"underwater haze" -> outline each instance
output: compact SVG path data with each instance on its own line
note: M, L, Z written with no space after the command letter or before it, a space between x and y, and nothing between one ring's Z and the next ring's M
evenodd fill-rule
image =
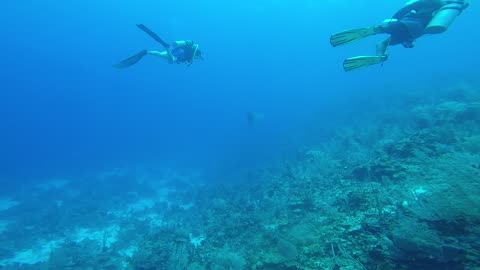
M478 75L480 25L475 15L479 8L475 0L443 34L421 37L412 49L392 45L387 62L348 73L341 64L346 57L375 54L375 44L385 37L373 36L344 47L333 48L328 40L332 34L348 29L378 25L405 5L405 1L360 0L164 1L4 1L0 14L2 64L0 76L0 269L259 269L480 269L480 82ZM205 60L195 60L192 65L174 64L148 55L129 69L116 69L112 65L142 50L163 50L162 46L135 26L143 23L168 42L190 39L198 43Z
M163 3L144 1L133 4L85 1L77 3L8 1L1 17L4 40L1 45L4 58L2 111L4 130L1 142L3 151L2 170L10 177L34 177L87 169L148 161L177 161L188 166L202 166L237 156L235 163L246 163L258 154L267 159L298 138L303 122L316 113L319 118L325 109L339 115L345 110L335 103L347 101L351 95L375 95L373 88L380 88L388 82L414 85L449 74L470 73L474 71L476 40L475 22L468 20L470 9L465 12L445 35L421 40L413 52L396 48L386 66L346 75L341 69L341 61L352 50L362 53L373 51L371 43L363 47L335 50L330 47L328 40L330 34L351 27L375 24L391 15L403 1L377 2L375 10L365 7L371 2L331 1L322 3L311 1L292 3L285 1L244 1L235 3L182 1ZM160 46L135 27L135 23L144 23L169 40L188 38L200 41L206 60L190 67L165 65L154 59L149 59L130 70L116 70L110 67L118 60L141 49ZM254 110L263 112L270 119L258 130L251 130L245 124L245 112ZM324 125L326 120L322 119L317 124Z

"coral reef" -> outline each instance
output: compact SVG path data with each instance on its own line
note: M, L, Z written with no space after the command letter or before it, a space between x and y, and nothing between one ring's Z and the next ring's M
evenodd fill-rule
M49 191L33 189L27 196L18 195L15 199L19 204L0 212L0 220L8 221L0 235L0 269L47 269L218 270L364 269L446 269L477 269L480 258L480 141L480 107L478 89L468 84L460 84L437 91L435 98L413 99L408 96L391 106L379 105L374 117L364 117L340 126L332 137L313 146L305 145L291 159L250 173L247 181L225 181L201 182L197 173L181 173L168 170L117 170L97 176L95 190L80 180ZM28 264L13 260L17 250L31 248L33 239L47 236L60 242L46 260ZM78 232L80 227L103 232L103 236L75 238L73 232Z

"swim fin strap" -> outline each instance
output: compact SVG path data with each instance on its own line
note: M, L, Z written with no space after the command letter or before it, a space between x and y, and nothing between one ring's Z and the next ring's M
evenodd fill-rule
M381 28L377 26L372 27L362 28L361 28L344 31L333 35L330 38L330 42L333 47L334 47L347 44L364 38L373 35L380 33L381 33Z
M385 62L388 58L387 54L383 56L361 56L353 57L345 59L343 63L343 67L346 72L357 69L373 65L379 64Z

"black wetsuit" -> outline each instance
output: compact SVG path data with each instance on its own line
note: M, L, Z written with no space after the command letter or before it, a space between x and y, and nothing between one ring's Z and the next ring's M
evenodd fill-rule
M402 44L405 48L412 48L415 40L424 34L424 31L428 24L431 20L435 11L439 10L442 6L442 2L438 0L420 0L406 6L393 15L392 19L398 20L381 25L383 33L387 33L391 35L390 45Z

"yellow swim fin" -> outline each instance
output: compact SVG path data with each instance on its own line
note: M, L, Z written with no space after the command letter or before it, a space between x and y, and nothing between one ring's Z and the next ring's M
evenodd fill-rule
M361 28L344 31L333 35L330 38L330 42L333 47L334 47L354 42L363 38L380 33L381 32L381 28L377 26L372 27L362 28Z
M388 59L388 55L383 55L385 56L360 56L348 58L344 60L343 65L345 71L349 71L373 65L379 64L384 62Z

